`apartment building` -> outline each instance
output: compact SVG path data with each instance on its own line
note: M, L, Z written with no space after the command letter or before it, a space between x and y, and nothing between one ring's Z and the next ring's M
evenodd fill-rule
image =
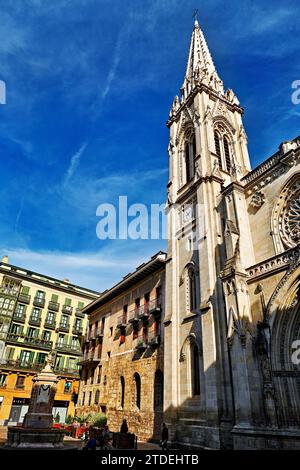
M71 284L67 279L62 281L9 264L7 257L3 257L0 267L0 424L12 424L22 422L28 407L31 394L32 380L36 373L43 368L47 354L51 351L55 351L55 372L59 378L58 388L55 400L53 413L59 421L64 422L68 414L73 415L78 392L79 376L79 367L78 362L82 353L82 343L87 321L83 308L97 297L97 292Z

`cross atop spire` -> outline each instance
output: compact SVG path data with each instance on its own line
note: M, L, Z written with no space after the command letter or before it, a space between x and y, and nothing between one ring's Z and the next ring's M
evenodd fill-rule
M198 13L198 9L194 13L195 22L190 45L187 67L184 82L181 89L182 95L182 99L185 100L189 94L197 84L202 83L212 88L217 92L223 94L224 92L223 84L218 75L209 50L203 33L199 25L197 17Z

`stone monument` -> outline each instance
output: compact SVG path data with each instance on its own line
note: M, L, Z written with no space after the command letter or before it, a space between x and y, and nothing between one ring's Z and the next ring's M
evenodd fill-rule
M62 448L65 431L61 429L56 429L52 427L53 423L53 418L52 411L58 380L57 376L53 373L54 359L54 355L51 351L46 360L46 364L43 370L33 379L33 383L29 408L25 416L22 426L8 427L8 438L5 448L55 449Z

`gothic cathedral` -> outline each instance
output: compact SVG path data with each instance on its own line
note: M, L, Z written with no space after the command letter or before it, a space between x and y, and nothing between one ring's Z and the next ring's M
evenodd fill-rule
M202 31L196 20L192 35L186 71L180 97L175 96L167 123L170 130L169 153L170 172L167 205L169 238L166 268L166 298L164 364L164 418L172 431L171 439L182 446L244 449L259 448L291 449L300 447L300 352L300 300L300 137L280 145L278 151L252 171L247 146L247 139L242 120L243 110L232 89L225 90L213 62Z

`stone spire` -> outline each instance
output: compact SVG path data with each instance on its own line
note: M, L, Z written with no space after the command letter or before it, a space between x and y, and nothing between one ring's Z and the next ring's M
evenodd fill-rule
M197 19L194 25L194 29L192 35L186 71L184 82L181 88L182 100L184 101L195 87L198 84L202 83L211 88L218 93L224 94L223 83L219 77L214 64L209 50L203 33L199 26Z

